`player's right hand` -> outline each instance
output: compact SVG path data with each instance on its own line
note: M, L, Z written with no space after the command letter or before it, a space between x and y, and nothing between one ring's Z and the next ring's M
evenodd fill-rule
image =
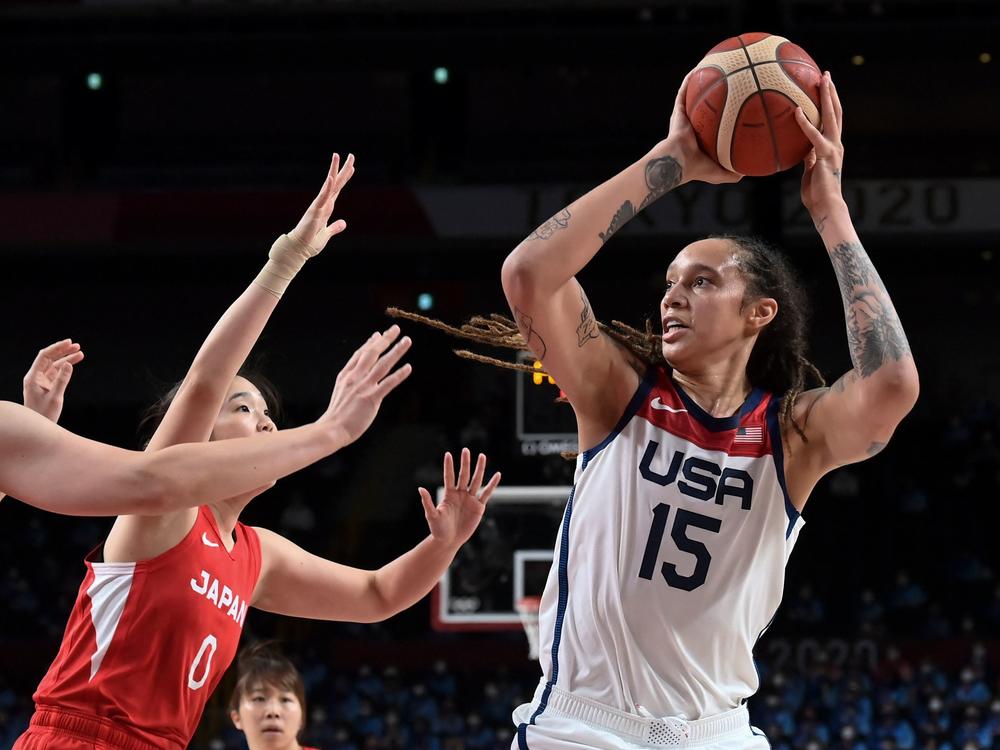
M84 355L79 344L69 339L64 339L40 350L23 380L23 397L25 406L54 422L58 422L64 403L64 395L73 373L73 366L84 359Z
M410 375L412 368L409 362L393 370L411 345L411 339L405 336L397 341L401 330L396 324L382 333L375 332L355 353L337 376L329 407L318 421L334 423L344 433L348 444L356 440L372 423L384 398Z
M686 113L685 96L691 73L687 73L677 93L670 119L667 141L675 150L679 150L682 173L682 182L688 182L693 180L715 184L736 183L742 179L742 175L725 169L700 149L694 130Z
M349 154L342 168L339 168L340 160L339 154L334 153L332 159L329 172L320 192L308 208L294 229L286 234L292 238L310 247L313 256L322 251L331 238L346 229L346 222L342 219L329 223L337 198L354 173L354 155Z

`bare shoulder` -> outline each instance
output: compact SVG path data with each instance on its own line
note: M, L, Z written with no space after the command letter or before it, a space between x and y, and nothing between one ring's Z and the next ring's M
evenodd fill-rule
M131 515L118 516L104 545L104 562L135 562L152 559L171 549L182 541L194 526L199 512L197 508L190 508L172 513L155 516Z
M617 356L609 357L602 379L595 381L587 392L585 403L580 396L570 395L570 401L576 415L581 450L597 445L614 429L646 374L649 366L622 344L608 337Z

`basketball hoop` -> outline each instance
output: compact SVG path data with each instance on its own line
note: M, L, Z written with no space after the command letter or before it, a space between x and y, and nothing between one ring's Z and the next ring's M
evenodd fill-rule
M527 596L522 598L517 602L516 607L520 620L526 634L529 646L529 658L533 660L538 659L539 655L539 611L541 596Z

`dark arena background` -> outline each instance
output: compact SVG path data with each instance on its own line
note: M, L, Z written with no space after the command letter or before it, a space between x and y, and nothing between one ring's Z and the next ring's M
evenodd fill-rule
M182 374L213 323L255 276L275 236L292 228L321 183L332 152L356 154L358 171L333 214L350 224L293 283L253 357L283 394L285 427L311 421L325 409L334 377L357 343L387 322L391 305L458 323L474 313L508 312L498 277L505 254L559 208L638 158L663 136L680 79L715 43L741 32L763 30L791 38L834 75L845 109L845 192L860 235L896 303L921 373L921 399L882 455L826 476L810 499L776 621L755 649L762 681L750 712L776 749L1000 749L1000 588L995 506L1000 500L1000 5L994 0L943 2L912 0L375 0L226 2L222 0L8 0L0 8L0 266L5 322L0 398L21 402L20 381L40 346L70 336L87 352L69 387L61 424L83 435L134 449L140 412ZM257 498L243 516L335 561L373 569L401 554L427 533L416 486L438 487L442 451L467 446L486 452L509 488L571 485L573 465L559 456L573 419L549 383L454 357L455 341L436 331L404 323L413 340L411 380L392 395L363 439ZM242 642L275 638L306 678L309 744L326 750L508 748L513 734L511 707L530 699L539 674L521 627L458 631L433 628L430 598L378 625L332 624L250 613ZM827 255L798 200L799 169L726 187L687 185L630 223L581 275L599 318L637 323L656 312L668 260L691 240L718 231L759 234L783 246L806 281L812 303L811 354L829 380L850 368L840 295ZM84 569L81 558L107 534L111 520L55 517L6 498L0 505L0 747L9 747L28 724L32 693L56 651ZM236 675L230 673L210 701L192 748L244 748L225 707ZM512 553L501 524L509 505L488 516L473 541L484 555ZM488 594L460 554L463 603L472 612ZM528 563L525 587L540 586ZM489 574L507 586L510 569ZM543 502L525 510L547 516Z

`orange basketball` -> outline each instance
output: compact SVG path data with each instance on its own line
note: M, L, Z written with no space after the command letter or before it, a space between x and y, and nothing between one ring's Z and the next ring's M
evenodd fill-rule
M803 49L782 37L756 31L733 37L715 46L695 68L689 81L685 101L686 109L701 148L724 168L744 175L765 176L790 168L803 160L811 146L795 119L795 109L799 105L813 125L820 127L819 90L822 74L815 62Z

